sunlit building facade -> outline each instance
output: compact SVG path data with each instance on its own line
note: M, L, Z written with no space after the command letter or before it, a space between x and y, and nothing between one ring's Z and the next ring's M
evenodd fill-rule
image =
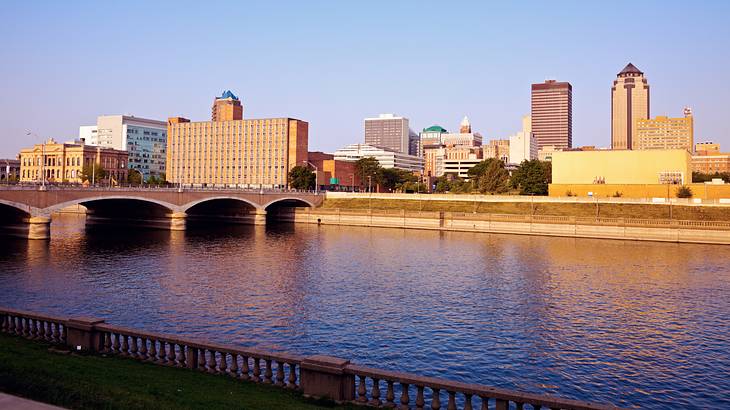
M636 129L636 136L634 140L633 149L685 149L689 151L693 150L694 141L693 126L693 118L691 109L685 108L684 112L686 116L679 118L671 118L664 116L658 116L652 119L641 119L637 120Z
M107 176L104 180L117 184L127 180L127 152L110 148L104 148L97 146L92 146L81 143L58 143L51 138L46 142L20 151L20 182L80 183L84 183L83 172L84 167L96 163L106 172ZM103 178L92 174L85 179L90 183L96 183L101 182Z

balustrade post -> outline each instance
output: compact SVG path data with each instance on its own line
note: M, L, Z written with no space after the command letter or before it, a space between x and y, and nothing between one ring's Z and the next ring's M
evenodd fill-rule
M394 395L393 381L387 380L386 383L387 383L386 400L385 407L388 408L395 408Z
M16 332L16 318L12 316L8 316L8 333L13 334L17 333Z
M43 340L45 340L45 327L46 322L42 321L40 321L37 323L38 333L38 339Z
M374 378L373 379L373 388L371 392L371 399L369 402L370 405L378 407L381 405L380 394L380 379Z
M46 325L46 340L48 340L50 342L54 342L53 325L53 323L51 322L47 322Z
M400 382L401 388L401 390L402 388L400 402L401 404L400 409L403 410L408 410L410 409L409 402L410 404L409 389L409 384Z
M290 363L288 364L289 368L289 375L288 379L287 388L294 389L298 388L297 387L296 364L294 363Z
M271 384L272 382L272 378L273 374L272 369L272 360L270 359L265 359L265 366L266 364L264 375L264 381L262 381L266 384Z
M123 334L121 334L122 343L121 348L121 352L120 352L122 356L129 356L129 347L128 336Z
M148 359L148 350L147 346L148 340L147 338L141 338L140 342L139 353L139 359L145 361L149 360Z
M186 366L191 369L197 369L199 365L198 360L198 348L196 348L188 346L187 353Z
M424 390L424 386L418 385L417 387L416 408L419 410L423 410L425 406Z
M257 383L261 381L260 376L261 375L260 360L259 358L253 357L253 364L254 362L253 371L253 378L252 380Z
M249 362L249 357L242 355L242 363L240 379L243 380L249 380L250 378L249 371L250 373Z
M186 360L185 347L186 346L182 344L178 344L178 348L179 348L177 356L177 359L178 367L183 367L183 368L187 367Z
M276 386L284 386L284 377L285 379L284 370L284 363L281 361L277 360L276 382L275 383Z
M207 367L205 353L205 349L201 348L199 349L198 350L198 368L201 372L205 372Z
M64 323L64 331L66 332L65 339L66 344L74 350L89 352L100 352L102 345L102 336L103 332L97 330L96 325L103 323L105 320L89 318L71 318Z
M229 368L228 372L229 376L236 378L238 377L238 355L232 352L231 357L231 365Z
M472 403L472 394L465 394L465 401L464 410L473 410Z
M219 373L224 374L228 373L227 372L227 353L224 352L220 352L220 358Z
M209 350L208 371L208 373L214 374L216 371L217 363L216 358L216 354L215 350Z
M447 410L456 410L455 394L457 394L453 391L448 391L448 397Z
M168 364L173 367L176 366L176 356L175 343L169 343L170 348L168 352Z
M154 339L150 339L150 347L148 353L148 361L153 363L157 361L158 360L157 353L158 355L156 345L157 341Z
M489 402L489 398L484 396L480 396L481 400L481 410L488 410Z
M130 352L129 356L132 358L138 358L138 348L137 339L139 339L135 336L130 336L131 341L130 346Z
M114 339L112 347L114 353L120 354L120 343L119 338L120 340L120 335L117 333L114 334Z
M508 410L509 408L509 403L507 400L501 399L496 399L495 402L495 410Z
M359 375L359 383L357 391L358 396L357 398L357 402L361 403L365 403L368 401L367 396L367 394L366 377L362 375Z
M436 388L432 388L432 397L431 406L432 410L439 410L441 406L440 401L440 389Z
M328 398L338 403L351 401L355 399L354 384L354 375L344 373L349 364L349 360L321 355L309 356L301 362L300 369L300 384L305 396L312 397Z

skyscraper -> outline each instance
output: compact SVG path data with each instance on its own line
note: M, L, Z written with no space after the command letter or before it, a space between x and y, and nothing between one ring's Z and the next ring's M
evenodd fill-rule
M410 135L409 122L408 118L401 117L390 114L381 114L376 118L365 118L365 144L406 154L410 153Z
M229 90L227 90L219 97L215 98L212 108L212 113L211 117L213 122L243 120L243 107L238 97Z
M633 149L637 126L637 119L648 119L650 110L649 86L643 72L630 63L618 74L612 86L611 93L612 120L611 125L611 149Z
M553 146L564 149L572 147L572 87L570 83L547 79L544 83L532 84L531 91L531 107L532 131L535 136L538 148L545 146Z

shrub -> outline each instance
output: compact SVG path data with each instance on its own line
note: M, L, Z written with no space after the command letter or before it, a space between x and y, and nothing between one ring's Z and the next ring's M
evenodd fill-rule
M677 198L692 198L693 194L691 189L689 186L683 185L678 188L677 187L676 194Z
M577 196L578 195L574 193L570 190L567 190L566 192L566 196L571 197Z
M616 191L612 196L612 197L617 198L619 198L623 196L622 192Z

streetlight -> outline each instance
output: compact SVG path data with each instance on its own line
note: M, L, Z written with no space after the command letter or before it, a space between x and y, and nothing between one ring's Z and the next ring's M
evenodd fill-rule
M315 169L315 195L318 195L318 190L319 186L318 179L318 168L312 163L306 160L305 159L302 163L310 165Z
M140 185L143 186L144 182L144 175L139 169L135 168L130 168L130 170L136 171L140 174L141 180Z
M40 190L46 190L45 182L46 178L45 171L45 142L42 141L42 142L41 171L42 176L41 179L41 185ZM26 130L26 134L27 136L31 136L31 135L37 138L41 138L38 135L29 130Z

